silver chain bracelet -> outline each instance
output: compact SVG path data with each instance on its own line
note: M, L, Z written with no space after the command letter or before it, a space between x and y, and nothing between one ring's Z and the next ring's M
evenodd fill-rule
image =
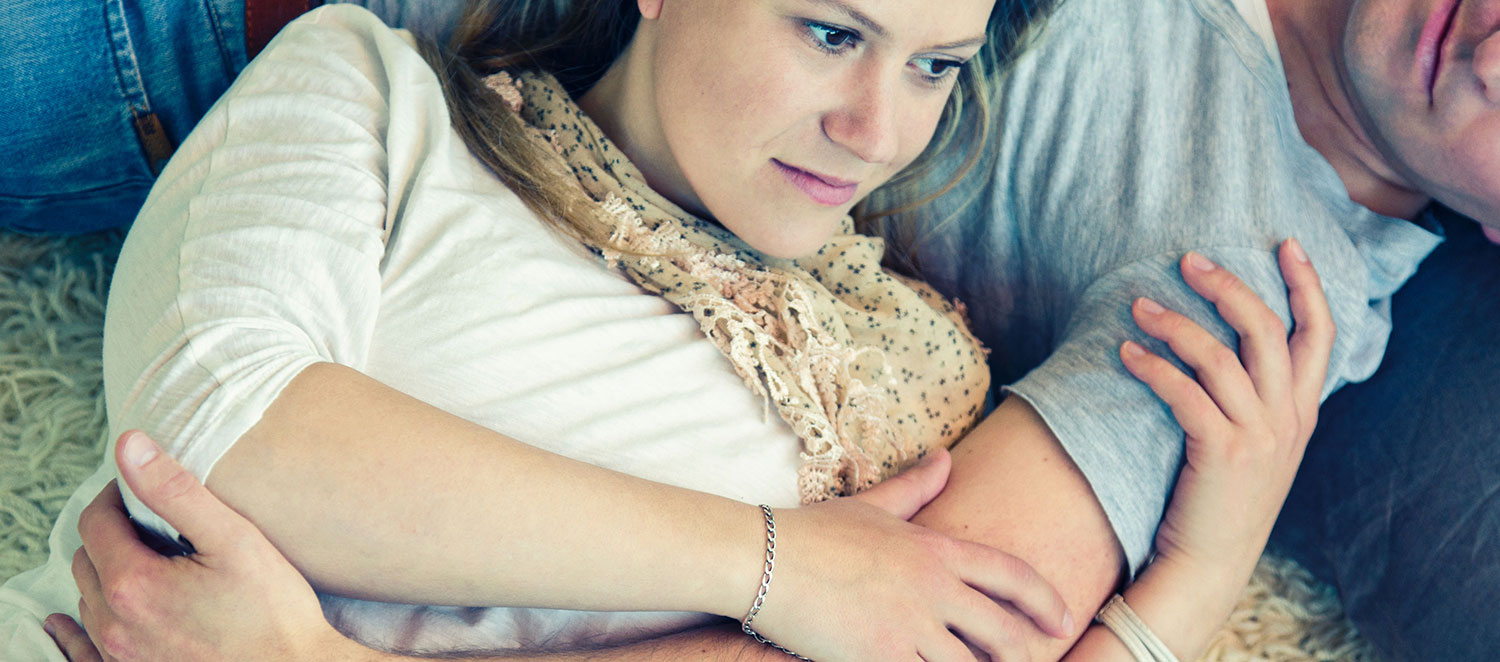
M747 615L742 621L742 631L757 641L794 658L808 662L813 661L763 637L752 628L751 624L762 608L772 580L775 563L776 547L776 534L774 513L768 505L760 504L765 519L767 531L766 536L767 542L763 575L757 596Z

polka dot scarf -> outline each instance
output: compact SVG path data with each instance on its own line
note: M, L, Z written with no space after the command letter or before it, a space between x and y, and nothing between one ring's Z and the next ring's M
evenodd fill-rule
M592 210L573 222L603 224L580 235L609 236L607 241L582 240L589 248L645 290L661 295L694 317L704 334L727 356L749 388L765 399L804 443L798 487L805 503L856 493L904 469L934 446L949 447L978 421L989 383L984 350L967 328L959 308L922 283L899 277L882 269L883 240L855 234L848 218L833 238L814 255L791 261L759 254L722 227L689 214L648 187L642 175L549 75L497 73L485 80L531 128L527 139L541 141L558 155L557 169L574 174Z

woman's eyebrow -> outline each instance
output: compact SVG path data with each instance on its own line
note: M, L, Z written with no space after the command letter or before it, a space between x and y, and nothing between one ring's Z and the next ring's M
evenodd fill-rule
M853 21L859 24L873 35L884 37L888 34L884 27L855 8L842 0L808 0L815 3L823 5L845 14Z
M846 15L854 22L860 25L871 34L878 37L886 37L888 33L883 26L843 0L807 0L812 3L823 5ZM975 46L983 46L988 40L984 34L968 39L931 46L935 50L955 50Z

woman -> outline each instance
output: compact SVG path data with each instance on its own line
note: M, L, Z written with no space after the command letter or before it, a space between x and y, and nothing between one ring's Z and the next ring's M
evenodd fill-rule
M330 617L354 637L389 649L542 648L622 641L703 624L708 613L739 618L767 549L771 513L739 501L775 504L784 560L755 629L815 659L961 658L969 644L998 659L1016 659L1025 649L1001 635L1015 622L994 600L1017 606L1053 636L1074 637L1059 599L1003 554L932 534L849 499L787 507L861 490L958 438L978 416L985 388L981 351L936 296L880 271L878 244L847 232L850 207L918 159L942 120L984 96L953 81L988 41L974 26L1002 31L1008 13L986 0L955 1L943 17L862 2L665 2L640 2L639 32L620 34L601 79L577 62L557 68L565 83L472 59L434 76L409 43L356 10L325 9L294 26L250 69L174 160L133 231L117 274L106 348L113 426L147 428L224 500L249 516L321 590L354 598L422 604L524 605L557 609L682 610L697 614L596 614L516 609L445 610L330 599ZM1132 354L1130 359L1206 439L1275 439L1285 451L1307 437L1291 397L1292 367L1283 339L1247 336L1250 345L1275 340L1238 380L1213 385L1254 401L1256 384L1279 397L1213 420L1204 399L1180 400L1181 377ZM1256 534L1203 526L1198 513L1226 495L1212 491L1178 516L1191 534L1169 547L1257 555ZM1203 568L1165 562L1140 599ZM469 93L449 92L456 134L438 96L438 78ZM1319 371L1316 351L1297 359L1297 384ZM1192 345L1188 327L1153 332ZM575 14L610 16L608 3ZM1111 646L1096 630L1083 646ZM591 462L661 483L599 470Z

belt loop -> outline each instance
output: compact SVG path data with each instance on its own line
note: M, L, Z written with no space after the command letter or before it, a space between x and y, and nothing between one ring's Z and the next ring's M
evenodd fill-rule
M254 58L284 26L302 14L321 4L319 0L245 0L245 31L247 58Z

